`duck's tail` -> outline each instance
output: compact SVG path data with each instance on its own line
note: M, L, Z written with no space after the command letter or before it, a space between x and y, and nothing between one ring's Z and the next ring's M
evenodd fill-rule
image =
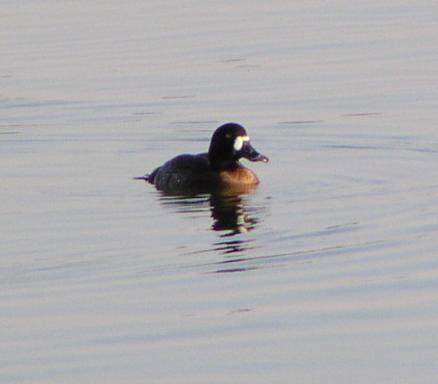
M155 178L158 172L161 167L157 167L152 173L144 175L144 176L135 177L132 179L137 180L143 180L152 184L154 184Z
M147 175L137 177L133 177L133 180L143 180L149 182L150 182L150 176L149 174L145 174Z

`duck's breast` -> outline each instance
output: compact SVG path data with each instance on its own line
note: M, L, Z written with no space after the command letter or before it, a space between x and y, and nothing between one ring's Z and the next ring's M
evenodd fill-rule
M247 168L242 166L232 170L226 170L220 172L220 178L223 184L233 186L235 185L250 186L259 184L259 180L254 172Z

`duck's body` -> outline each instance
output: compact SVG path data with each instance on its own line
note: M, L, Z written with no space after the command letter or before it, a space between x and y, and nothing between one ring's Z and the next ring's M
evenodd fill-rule
M218 128L213 135L208 153L178 155L157 168L149 175L141 178L155 185L157 189L169 193L176 193L193 191L200 192L207 192L222 189L250 189L258 184L259 180L255 173L241 164L238 159L244 157L252 161L269 161L266 157L256 152L249 142L249 138L242 126L234 123L228 123Z
M206 184L209 185L214 182L214 178L210 170L207 153L194 155L188 154L183 154L175 157L154 170L148 177L148 181L156 186L157 190L170 190L193 189L200 188Z
M217 170L212 170L207 153L202 153L196 155L184 154L177 156L154 170L151 174L147 176L147 181L155 185L158 190L169 191L194 190L207 190L219 188L255 186L259 183L259 179L254 172L237 162L235 169Z

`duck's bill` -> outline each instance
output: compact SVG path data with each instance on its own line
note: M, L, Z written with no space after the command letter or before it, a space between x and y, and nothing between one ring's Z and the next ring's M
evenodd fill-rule
M265 156L261 154L254 149L248 141L244 146L243 151L242 157L254 162L258 162L259 161L267 163L269 161L268 157Z

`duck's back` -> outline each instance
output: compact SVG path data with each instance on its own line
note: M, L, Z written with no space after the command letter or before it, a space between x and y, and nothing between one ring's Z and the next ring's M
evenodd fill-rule
M148 181L155 185L157 189L167 192L179 192L194 189L200 189L211 186L215 181L217 174L212 170L209 162L207 153L197 154L198 155L182 154L168 161L164 164L153 171L148 177Z

